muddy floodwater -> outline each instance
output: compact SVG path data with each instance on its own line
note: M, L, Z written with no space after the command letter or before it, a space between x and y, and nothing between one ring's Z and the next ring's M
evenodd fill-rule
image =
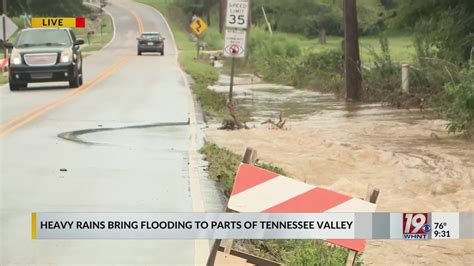
M271 88L247 86L243 88L236 87L236 99L240 108L252 110L250 130L230 131L217 130L218 123L210 124L206 134L207 140L240 154L249 146L256 149L261 160L272 163L283 168L290 177L357 197L363 197L369 184L381 189L377 204L377 212L415 212L419 211L438 212L446 211L461 212L474 212L474 141L447 134L446 123L431 112L421 112L417 109L401 110L377 104L347 104L330 95L287 88ZM369 241L362 258L364 263L389 265L405 263L437 264L468 265L474 261L474 240L390 241L375 241ZM280 111L288 121L282 131L261 122L271 119L277 122Z

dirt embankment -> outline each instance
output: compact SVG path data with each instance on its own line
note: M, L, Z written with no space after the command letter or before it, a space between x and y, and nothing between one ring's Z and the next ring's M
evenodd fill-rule
M225 131L217 130L215 125L211 125L206 134L209 141L240 154L249 146L257 149L259 158L283 168L291 177L351 195L363 197L369 183L380 188L377 211L393 212L416 211L459 211L474 212L474 142L447 135L444 121L440 120L423 119L423 115L417 111L396 110L379 107L355 110L340 108L327 112L322 112L298 121L289 121L287 130L273 130L263 124L249 130L233 131ZM448 263L454 265L468 265L474 261L474 240L461 240L439 241L369 241L363 259L364 263L389 265L400 264L415 264L438 265Z

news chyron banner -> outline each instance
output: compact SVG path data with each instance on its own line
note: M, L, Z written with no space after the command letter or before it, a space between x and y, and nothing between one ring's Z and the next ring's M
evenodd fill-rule
M76 17L78 18L66 17L63 18L59 17L50 18L40 17L33 17L31 22L31 26L34 28L84 28L86 23L86 21L84 17Z
M333 239L472 239L474 234L474 213L444 212L436 213L32 213L32 239L181 239Z

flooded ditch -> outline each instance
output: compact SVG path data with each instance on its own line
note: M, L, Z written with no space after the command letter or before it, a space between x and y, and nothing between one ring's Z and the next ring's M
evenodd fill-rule
M435 113L393 108L379 104L348 104L329 94L293 89L289 87L250 83L244 77L234 89L238 107L251 111L250 130L229 131L217 130L218 124L210 124L205 134L209 141L240 154L249 146L257 150L260 159L283 168L293 178L354 196L364 196L368 183L380 189L377 211L395 212L414 211L474 211L474 141L446 133L446 121L439 119ZM428 264L450 261L455 264L464 264L474 261L474 244L472 240L457 240L453 241L434 241L429 247L419 242L385 241L370 241L362 259L367 263L386 264L398 264L401 256L410 257L410 261ZM277 130L261 123L268 119L278 120L280 111L288 121L284 130ZM212 89L223 92L228 89L225 82L221 82Z

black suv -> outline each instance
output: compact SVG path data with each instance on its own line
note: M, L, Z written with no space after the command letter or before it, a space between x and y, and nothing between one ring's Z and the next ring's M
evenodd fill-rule
M20 32L16 39L15 45L9 43L5 43L5 48L12 49L9 62L9 80L10 90L14 91L27 86L28 83L37 82L68 81L70 87L75 88L79 87L83 84L82 65L82 56L79 45L84 44L84 40L77 40L71 29L56 29L36 28L34 29L25 29Z
M164 41L165 39L160 33L156 32L143 32L137 39L138 42L137 47L137 54L140 55L144 52L157 52L161 54L163 57L164 53Z

